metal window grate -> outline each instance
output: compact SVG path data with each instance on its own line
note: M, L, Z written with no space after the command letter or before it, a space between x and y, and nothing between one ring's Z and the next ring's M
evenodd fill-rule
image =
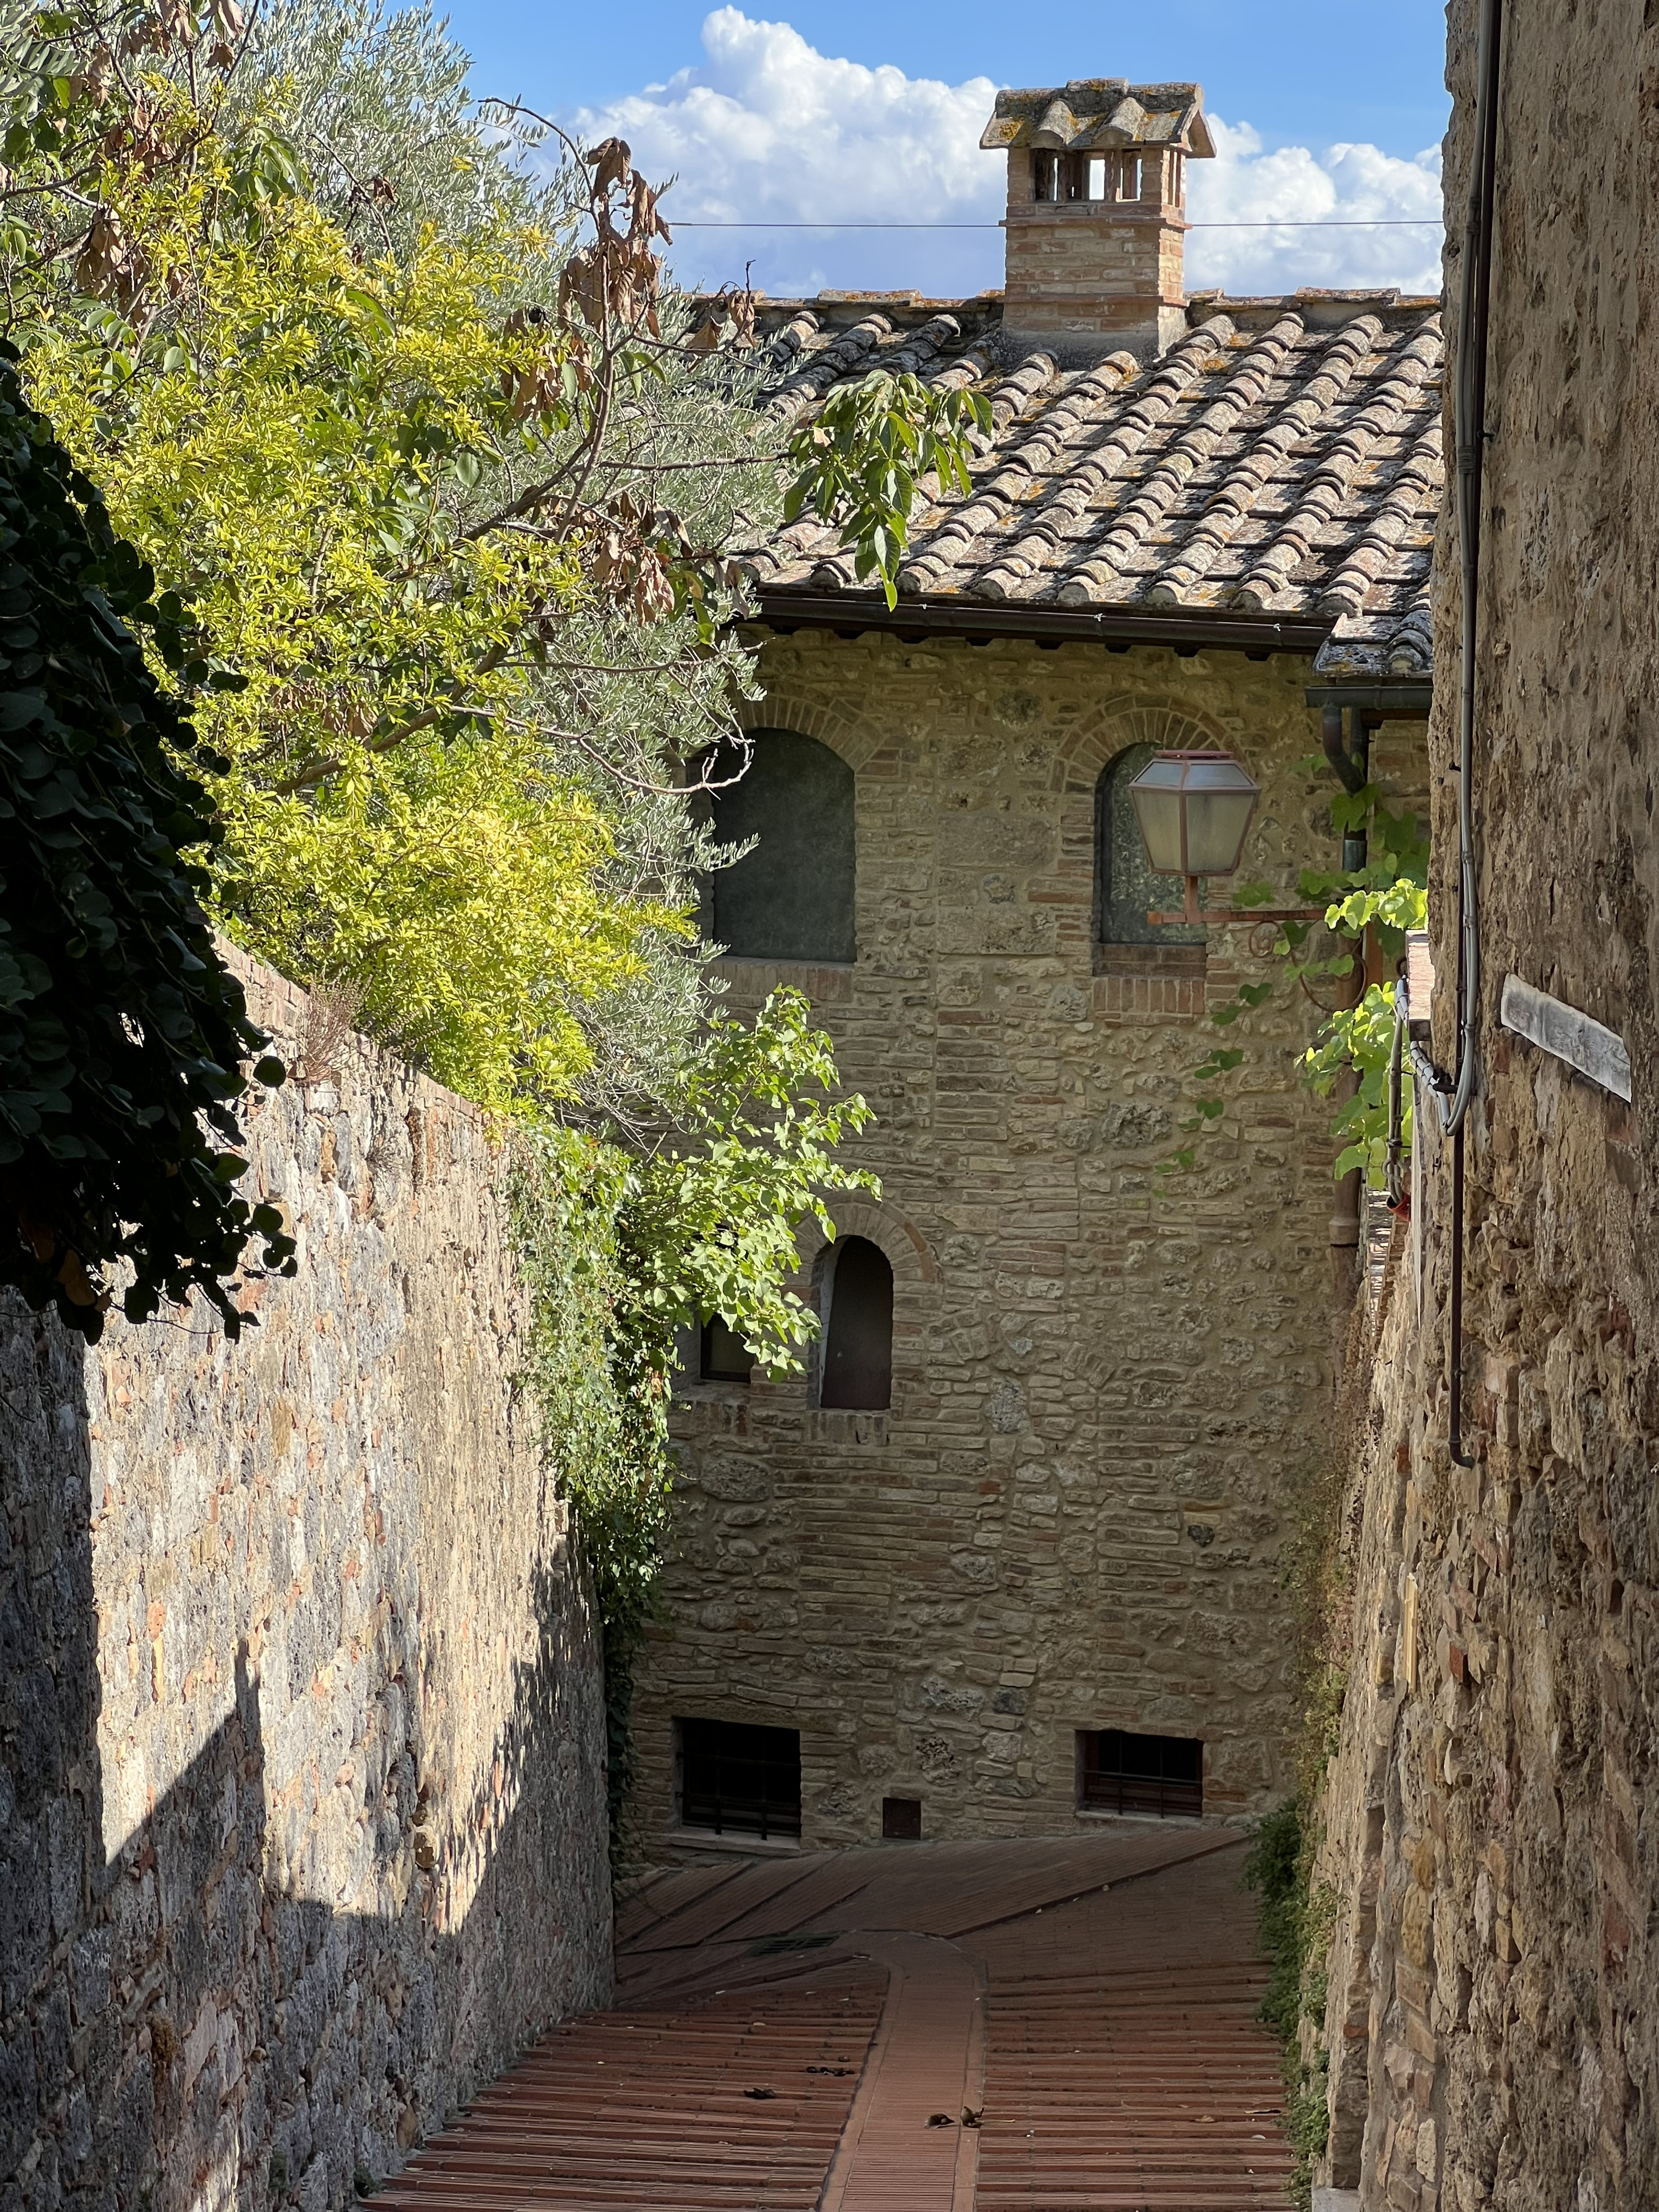
M757 1836L763 1840L776 1837L799 1837L801 1826L799 1733L796 1730L691 1718L678 1720L681 1771L681 1822L686 1827Z
M1137 1735L1121 1730L1079 1731L1081 1803L1085 1809L1162 1817L1198 1817L1202 1812L1202 1741Z
M922 1832L922 1808L921 1801L907 1798L884 1797L882 1802L882 1835L884 1839L921 1840Z

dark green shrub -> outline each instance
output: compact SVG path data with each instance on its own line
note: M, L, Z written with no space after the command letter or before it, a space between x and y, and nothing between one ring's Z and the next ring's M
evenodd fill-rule
M252 1237L263 1238L262 1266L292 1273L292 1249L275 1206L247 1204L233 1188L245 1167L236 1113L249 1059L265 1084L284 1077L216 949L201 901L206 876L185 854L210 851L218 834L203 787L177 763L195 748L193 730L149 669L131 626L143 627L186 685L213 682L176 598L154 595L154 577L131 546L114 537L96 491L71 465L46 421L23 402L9 349L0 362L0 1278L92 1340L100 1334L111 1273L126 1277L120 1302L133 1321L201 1291L234 1338L242 1322L227 1286Z
M1304 2208L1310 2201L1313 2171L1328 2139L1328 2056L1319 2050L1310 2064L1303 2057L1301 2036L1304 2018L1322 2028L1331 1901L1328 1892L1312 1893L1311 1876L1315 1843L1304 1826L1301 1805L1294 1798L1256 1822L1243 1879L1260 1896L1260 1939L1270 1962L1269 1981L1258 2011L1281 2041L1287 2097L1285 2128L1297 2161L1290 2188L1293 2203Z

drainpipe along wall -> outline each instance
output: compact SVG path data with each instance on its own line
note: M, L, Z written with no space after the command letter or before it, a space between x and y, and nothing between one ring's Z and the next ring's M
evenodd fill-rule
M1339 1373L1347 1315L1363 1276L1363 1171L1357 1168L1337 1179L1328 1231L1337 1370ZM1362 789L1369 777L1370 722L1357 710L1350 710L1350 731L1345 739L1342 708L1327 705L1322 712L1322 745L1345 791L1352 794ZM1364 869L1368 860L1368 838L1363 825L1344 835L1341 865L1345 872ZM1363 955L1357 955L1339 1001L1339 1011L1357 1006L1364 994L1367 967ZM1356 1094L1358 1079L1350 1069L1339 1079L1334 1095L1339 1109Z

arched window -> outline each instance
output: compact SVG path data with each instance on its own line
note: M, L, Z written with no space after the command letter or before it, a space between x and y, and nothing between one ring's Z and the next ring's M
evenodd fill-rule
M1150 744L1139 744L1119 754L1102 772L1096 787L1096 942L1110 945L1188 945L1206 942L1204 927L1185 924L1152 925L1147 921L1148 910L1176 911L1183 905L1184 886L1180 877L1154 874L1150 868L1127 788L1157 750Z
M869 1240L854 1236L836 1240L823 1279L823 1340L819 1402L825 1408L886 1409L890 1403L893 1280L891 1267L881 1249Z
M768 728L754 732L751 763L739 781L714 796L712 826L722 842L757 841L751 852L711 878L711 935L732 955L793 961L850 963L855 958L854 773L849 765L820 741L793 731Z

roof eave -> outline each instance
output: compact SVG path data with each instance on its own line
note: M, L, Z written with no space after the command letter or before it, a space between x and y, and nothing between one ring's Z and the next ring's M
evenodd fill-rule
M1426 719L1432 703L1433 680L1430 672L1416 676L1396 676L1382 678L1358 677L1345 681L1325 680L1305 687L1304 700L1310 708L1338 707L1373 713L1389 719Z
M1084 609L1007 602L988 605L951 595L904 597L890 610L879 592L813 592L762 586L756 590L757 612L751 618L775 630L818 629L854 635L872 631L917 636L1004 637L1044 643L1093 642L1107 645L1160 645L1184 650L1208 647L1265 655L1282 652L1311 658L1328 639L1333 624L1328 618L1291 618L1203 609L1121 607Z

